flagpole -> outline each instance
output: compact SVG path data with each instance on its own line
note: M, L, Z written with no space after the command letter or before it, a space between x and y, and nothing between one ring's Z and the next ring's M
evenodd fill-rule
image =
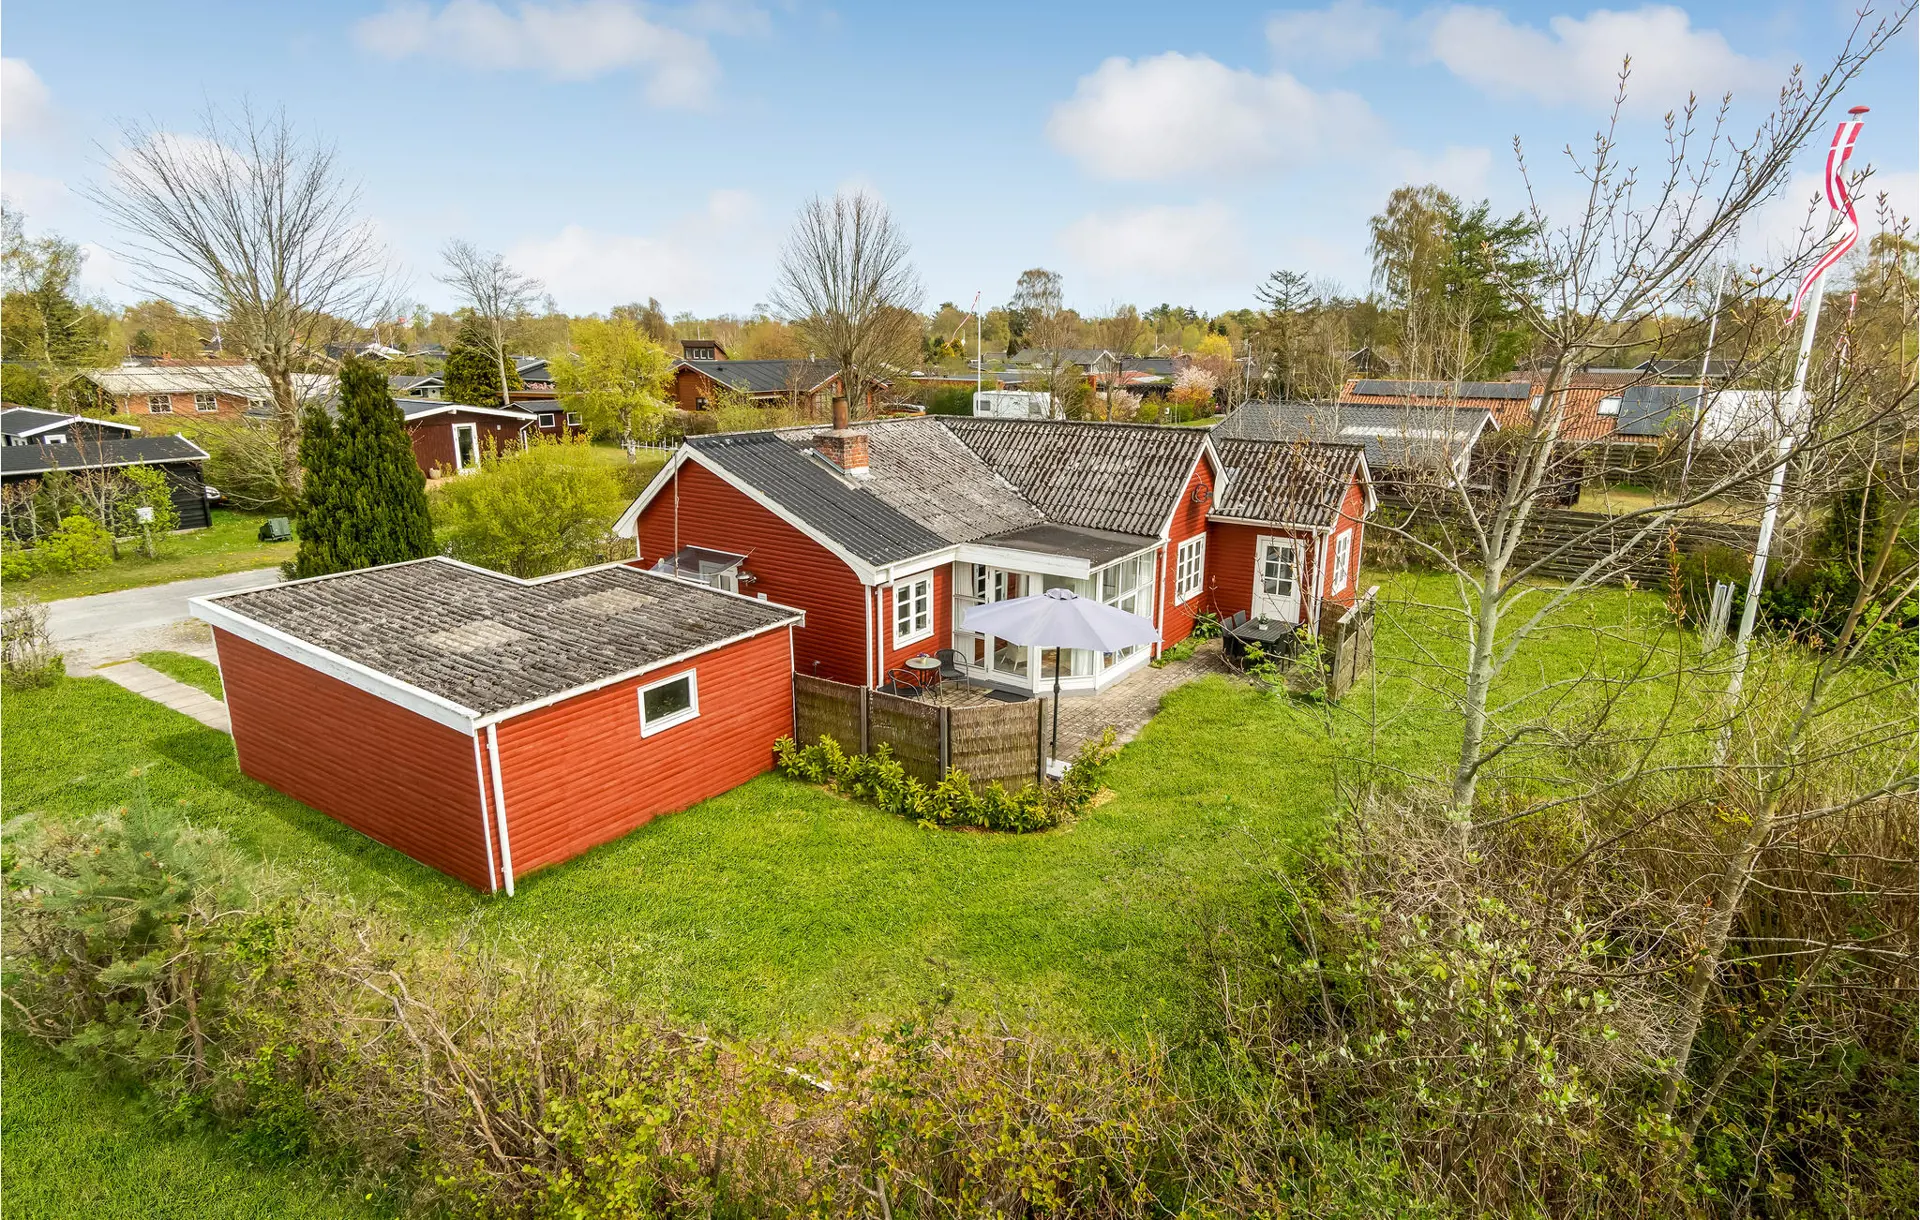
M1793 389L1781 417L1775 460L1736 639L1727 700L1730 713L1734 709L1741 692L1758 605L1765 580L1770 548L1784 489L1786 469L1805 408L1806 386L1816 328L1823 300L1825 273L1857 239L1857 223L1849 234L1821 260L1809 284L1802 287L1801 297L1810 297L1797 358ZM1851 202L1846 196L1843 172L1867 106L1850 108L1851 124L1843 122L1828 156L1827 189L1830 206L1844 210L1850 223L1853 219ZM1727 743L1723 734L1722 754Z
M1716 286L1705 349L1702 359L1694 420L1689 431L1680 480L1680 490L1683 499L1688 486L1698 430L1704 425L1708 403L1706 394L1711 356L1717 332L1717 319L1728 271L1727 265L1723 264Z

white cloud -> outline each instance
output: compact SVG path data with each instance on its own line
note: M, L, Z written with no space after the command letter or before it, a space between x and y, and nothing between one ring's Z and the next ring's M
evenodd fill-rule
M71 193L63 181L17 169L0 170L0 192L27 217L29 222L39 227L59 227L55 222L71 204Z
M1486 147L1447 145L1436 156L1409 150L1398 150L1387 159L1401 181L1421 184L1432 183L1459 197L1477 199L1488 194L1488 178L1493 160L1492 151Z
M1794 175L1786 189L1751 215L1739 233L1737 254L1741 261L1772 271L1816 246L1823 247L1832 237L1837 216L1826 203L1821 175L1805 171ZM1856 194L1854 200L1862 231L1858 248L1862 248L1880 228L1880 196L1884 194L1893 219L1920 217L1920 175L1913 171L1890 172L1876 168ZM1857 159L1849 163L1849 170L1862 168Z
M25 59L0 57L0 133L9 138L43 134L50 126L52 114L50 91Z
M1532 99L1553 104L1607 106L1613 98L1623 57L1633 57L1627 97L1633 111L1657 113L1677 107L1690 91L1710 100L1727 90L1766 89L1779 82L1774 67L1735 52L1718 31L1693 28L1688 13L1677 7L1651 4L1632 11L1595 10L1583 18L1561 15L1549 19L1547 31L1515 24L1497 9L1460 5L1441 11L1432 25L1428 48L1433 57L1459 77L1495 97Z
M1096 286L1143 285L1151 293L1211 285L1226 279L1247 279L1247 260L1237 217L1222 203L1206 202L1183 206L1160 205L1106 214L1089 214L1071 223L1059 236L1060 245L1078 269L1086 273Z
M1273 15L1267 24L1267 36L1276 60L1287 63L1339 67L1381 56L1384 39L1397 17L1393 12L1360 0L1336 0L1324 9L1282 11Z
M1133 181L1167 180L1191 173L1254 170L1303 163L1357 140L1371 142L1378 125L1363 99L1346 92L1317 93L1283 71L1265 75L1226 66L1206 56L1171 52L1145 59L1110 58L1078 82L1074 97L1056 106L1046 128L1052 143L1101 177Z
M571 223L552 236L520 242L505 253L512 264L541 279L563 309L575 312L601 311L629 301L658 297L678 309L718 311L739 310L741 302L763 299L776 244L754 196L741 190L713 190L701 210L668 223L656 234L604 233Z
M589 80L615 71L636 70L647 76L647 98L658 105L691 106L705 101L719 72L705 41L652 19L632 0L556 0L552 3L523 3L512 16L488 0L451 0L436 12L429 4L408 0L355 24L354 37L364 49L388 58L437 57L477 69L537 71L558 80ZM716 7L715 12L745 11Z

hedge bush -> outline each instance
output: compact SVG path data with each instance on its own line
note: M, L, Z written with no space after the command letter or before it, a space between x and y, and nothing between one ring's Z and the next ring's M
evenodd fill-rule
M978 793L962 770L950 769L940 782L931 786L907 774L885 744L872 754L848 754L831 735L805 747L784 736L775 744L777 764L784 775L808 782L828 785L838 792L929 827L963 827L1019 833L1055 828L1086 810L1099 790L1099 774L1117 751L1114 729L1108 728L1100 739L1086 741L1059 784L1029 783L1011 794L996 780Z

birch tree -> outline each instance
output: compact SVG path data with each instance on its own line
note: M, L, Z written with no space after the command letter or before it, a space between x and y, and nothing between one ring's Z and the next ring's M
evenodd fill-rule
M282 113L263 117L243 108L236 116L209 110L198 135L184 136L151 125L128 124L103 181L85 189L86 196L121 230L117 250L144 289L186 312L217 320L226 346L256 364L269 386L275 435L285 484L296 492L301 486L299 451L302 398L295 374L328 364L327 344L350 339L359 326L387 313L388 260L370 225L362 217L359 190L342 172L334 147L303 138Z
M518 273L500 254L482 251L464 240L453 240L441 250L445 269L439 279L453 289L471 310L487 341L498 367L503 406L510 407L507 341L512 326L529 312L544 288L539 280Z

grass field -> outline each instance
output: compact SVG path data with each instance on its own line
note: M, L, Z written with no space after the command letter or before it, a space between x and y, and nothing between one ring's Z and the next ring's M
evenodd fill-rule
M178 652L161 650L141 653L135 658L142 664L176 680L198 688L214 698L224 700L224 692L218 666L200 657Z
M106 568L88 572L39 575L26 580L8 582L10 591L27 593L47 601L273 566L292 558L295 543L259 543L257 533L266 516L214 508L211 528L169 535L159 558L149 560L123 545L123 557Z
M0 1163L0 1187L7 1220L276 1220L376 1217L393 1213L351 1198L310 1165L258 1164L242 1154L230 1139L216 1134L156 1133L155 1124L134 1099L26 1039L8 1035L3 1049L5 1088L0 1094L0 1124L4 1124L5 1154Z
M1128 1040L1150 1032L1176 1037L1212 983L1196 954L1209 926L1261 920L1287 899L1275 877L1321 834L1341 804L1340 780L1370 755L1392 774L1442 774L1458 729L1426 689L1420 658L1458 647L1448 618L1420 603L1444 603L1452 586L1437 577L1400 576L1386 583L1375 672L1335 710L1263 695L1239 682L1213 676L1179 689L1107 773L1112 796L1065 830L1025 837L930 831L805 785L770 775L521 882L516 898L482 896L238 774L230 738L97 678L5 697L5 808L65 819L143 799L220 828L271 865L382 906L432 936L463 928L586 964L632 998L730 1033L799 1032L897 1013L937 997L965 1011ZM146 1129L126 1101L92 1098L68 1140L49 1133L74 1083L41 1061L18 1070L8 1048L8 1150L38 1169L28 1208L53 1200L90 1215L280 1215L260 1199L310 1197L288 1189L285 1169L246 1172L214 1142L135 1135L98 1157L120 1156L137 1181L95 1167L88 1142L120 1124ZM1580 629L1531 645L1497 697L1519 696L1609 655L1609 635ZM1658 596L1609 593L1590 599L1594 622L1617 626L1658 611ZM237 1211L195 1210L190 1201L208 1196Z

